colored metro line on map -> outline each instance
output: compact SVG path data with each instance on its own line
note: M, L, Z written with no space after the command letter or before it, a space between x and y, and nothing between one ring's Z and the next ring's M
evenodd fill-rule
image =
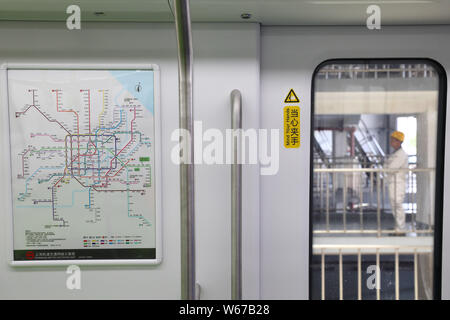
M15 70L8 70L13 215L14 227L14 252L19 260L26 255L25 251L30 249L41 250L76 250L75 258L107 259L110 253L86 257L79 255L79 249L123 249L155 248L154 136L154 74L152 70Z

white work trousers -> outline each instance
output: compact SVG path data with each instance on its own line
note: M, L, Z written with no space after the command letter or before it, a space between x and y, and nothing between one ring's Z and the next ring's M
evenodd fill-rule
M389 180L388 190L389 194L389 198L392 211L395 221L397 230L405 230L405 212L403 207L403 203L405 195L406 183L403 173L392 174Z

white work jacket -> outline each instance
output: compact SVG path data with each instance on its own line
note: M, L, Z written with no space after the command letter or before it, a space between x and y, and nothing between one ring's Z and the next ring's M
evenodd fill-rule
M403 197L405 193L406 185L406 177L407 171L401 171L403 172L395 173L390 172L386 175L388 176L389 189L393 190L394 186L394 183L396 183L396 188L395 193L397 194L397 198L401 197L402 199L398 201L403 201ZM393 169L399 169L408 168L408 156L406 152L401 147L388 157L384 168Z

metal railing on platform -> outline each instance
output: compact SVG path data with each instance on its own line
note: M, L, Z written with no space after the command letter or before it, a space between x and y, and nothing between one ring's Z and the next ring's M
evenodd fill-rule
M408 232L428 234L433 232L431 209L427 215L425 224L422 216L421 221L425 227L417 228L417 212L418 208L417 193L418 174L429 175L435 172L434 168L407 168L399 169L377 168L337 168L315 167L314 172L314 196L313 211L325 216L325 227L313 229L314 234L344 234L359 233L374 234L381 236L394 231L382 227L381 216L388 208L385 204L385 193L389 183L385 180L390 180L390 188L393 188L393 194L397 196L397 181L403 173L405 177L405 191L404 211L411 215L411 227ZM376 228L366 228L364 224L364 215L366 211L376 212ZM347 218L348 212L359 213L359 228L348 228ZM330 218L331 213L342 214L342 224L337 228L333 228L336 224L331 225ZM406 233L397 229L396 233ZM430 192L429 187L423 192ZM432 200L432 196L424 198ZM338 209L338 203L343 205ZM337 194L340 189L339 199ZM432 203L428 204L429 209Z
M375 255L376 260L375 277L376 282L375 287L377 300L381 300L381 288L380 255L394 255L395 275L395 299L400 300L400 282L399 259L399 255L413 255L414 300L419 300L419 273L418 266L419 255L428 255L428 260L432 261L433 246L427 245L386 245L388 244L380 245L373 244L371 245L331 245L327 244L323 245L317 244L313 246L313 255L321 256L321 299L326 300L326 272L325 255L337 255L339 259L338 265L339 273L339 299L344 300L344 283L343 260L344 255L357 255L357 299L362 301L362 255Z
M416 78L424 78L437 77L437 73L435 69L425 64L409 64L391 65L387 64L375 65L363 65L359 64L349 65L330 64L319 70L317 74L317 79L358 79L401 78L405 79Z

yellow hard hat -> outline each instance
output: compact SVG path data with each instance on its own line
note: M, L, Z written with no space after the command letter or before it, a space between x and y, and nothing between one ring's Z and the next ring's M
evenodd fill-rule
M401 142L405 141L404 140L404 133L403 133L399 131L395 131L391 134L391 138L392 137L400 141Z

